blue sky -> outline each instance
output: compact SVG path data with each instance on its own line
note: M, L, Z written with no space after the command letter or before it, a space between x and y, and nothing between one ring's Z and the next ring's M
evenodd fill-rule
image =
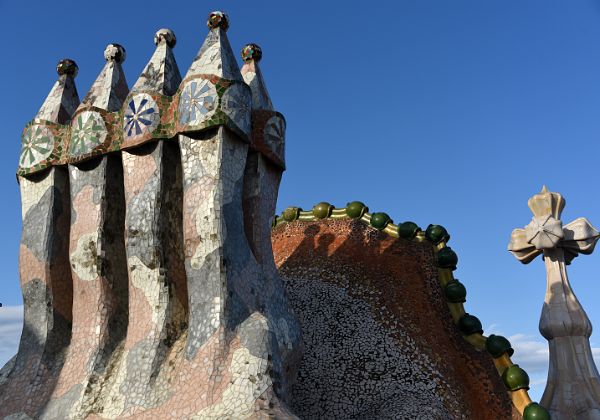
M231 18L229 37L235 52L248 42L258 43L263 49L262 67L274 104L287 118L287 170L280 190L279 211L292 204L306 208L324 200L340 206L357 199L367 203L372 211L387 211L396 222L411 220L424 227L433 222L446 226L452 237L450 244L460 257L456 276L468 287L467 311L480 317L486 331L512 337L517 349L514 359L530 370L534 397L539 397L545 383L546 345L537 328L545 290L545 272L541 258L524 267L505 250L513 228L526 226L532 216L525 202L545 184L566 196L565 223L583 215L600 225L600 196L597 192L600 139L600 1L567 2L542 0L468 1L464 0L370 1L318 2L149 1L141 2L21 2L0 0L0 20L5 42L0 77L3 82L0 106L4 135L0 169L1 216L4 221L0 251L4 275L0 282L0 364L8 358L18 340L20 293L18 285L18 248L20 232L20 199L15 177L22 128L36 113L56 78L55 65L61 57L75 58L80 68L77 86L82 98L103 66L103 49L108 42L119 42L128 50L124 70L131 87L154 50L153 35L161 26L173 29L179 39L174 53L184 74L206 35L205 16L213 9L224 9ZM569 268L571 283L594 325L600 328L599 285L600 254L578 257ZM593 335L591 340L600 359L600 339Z

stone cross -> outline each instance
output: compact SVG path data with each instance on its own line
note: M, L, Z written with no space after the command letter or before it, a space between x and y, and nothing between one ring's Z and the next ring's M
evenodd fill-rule
M531 222L523 229L515 229L512 233L508 249L518 260L525 264L529 263L539 255L543 255L547 273L547 288L539 326L540 332L549 342L550 361L547 384L541 402L549 411L553 419L600 419L600 377L592 356L589 340L592 330L592 325L584 310L573 292L567 276L566 267L578 254L590 254L599 238L600 234L586 218L579 218L563 227L560 216L566 202L560 194L547 191L545 185L541 192L529 199L528 205L534 215Z

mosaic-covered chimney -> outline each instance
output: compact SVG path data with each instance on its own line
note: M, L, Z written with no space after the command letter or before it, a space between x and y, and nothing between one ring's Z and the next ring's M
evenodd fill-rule
M11 362L11 372L7 381L0 385L0 413L10 413L21 412L34 413L45 404L63 365L65 352L71 339L73 288L69 263L70 198L67 166L61 165L51 166L60 161L64 147L61 138L67 130L71 117L80 103L74 79L79 69L73 60L64 59L57 64L58 79L34 119L25 127L22 137L22 147L19 163L20 172L30 174L18 176L21 195L23 228L19 256L19 274L24 306L24 324L18 352Z
M253 415L292 418L287 399L300 355L300 328L290 308L274 264L269 233L284 162L284 117L273 109L258 64L260 49L252 44L243 49L244 77L227 38L228 18L223 12L212 12L208 19L209 34L182 80L173 52L177 39L170 29L160 29L155 36L156 51L129 92L121 64L125 58L125 48L111 43L105 50L106 65L80 105L74 87L75 63L66 60L59 65L60 79L36 119L26 127L18 172L23 200L24 229L21 250L21 274L26 316L21 350L6 368L11 371L0 387L0 417L11 415L38 418L132 417L175 418L240 418Z

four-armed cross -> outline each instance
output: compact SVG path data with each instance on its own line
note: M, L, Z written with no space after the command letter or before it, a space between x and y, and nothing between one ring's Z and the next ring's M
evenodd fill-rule
M548 409L553 418L600 419L600 377L592 356L589 340L592 330L590 321L570 286L565 267L579 254L590 254L599 238L600 234L586 218L579 218L563 227L560 216L566 202L560 194L547 191L545 185L541 192L529 199L528 205L534 215L532 221L523 229L515 229L512 233L508 249L518 260L525 264L531 262L536 256L543 254L547 275L547 288L539 326L540 332L549 341L550 359L547 385L540 403Z

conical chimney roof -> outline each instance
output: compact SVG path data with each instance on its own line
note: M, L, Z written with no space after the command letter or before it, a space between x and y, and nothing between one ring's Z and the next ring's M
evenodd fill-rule
M34 121L27 125L22 134L22 144L19 162L18 175L25 175L42 170L58 162L60 158L62 144L60 138L61 131L59 125L67 124L80 103L74 79L78 71L78 66L73 60L63 59L57 65L57 72L59 77L35 117Z
M249 140L251 128L251 105L252 99L250 90L243 80L236 60L226 35L226 31L229 26L229 22L226 14L217 10L209 15L208 24L210 31L186 75L182 86L178 104L179 117L178 126L179 131L193 131L221 125L225 125L240 135L242 139Z
M61 124L67 123L78 106L80 102L79 97L74 80L78 72L78 66L72 59L63 59L57 65L57 72L59 77L37 114L35 118Z
M241 55L244 62L241 72L245 81L250 88L252 96L252 129L251 148L259 152L282 170L285 170L285 139L286 121L282 114L275 111L266 87L259 64L262 57L262 50L257 44L248 44L241 50Z
M153 139L152 134L159 125L161 117L161 113L158 103L163 99L158 95L171 96L175 94L181 82L181 77L172 49L176 43L175 34L169 29L161 29L155 34L154 41L157 48L130 92L130 96L124 110L123 133L125 137L121 148L128 148Z
M169 29L160 29L155 34L154 41L157 48L137 81L132 88L130 92L154 92L171 97L177 90L181 81L181 77L172 49L176 43L176 38L174 33Z
M242 80L238 64L226 34L229 25L229 21L226 14L219 11L210 13L207 24L210 30L202 46L193 61L185 77L186 78L200 74L215 75L222 78L232 80Z
M253 110L274 110L272 103L265 84L259 64L262 57L262 49L257 45L252 43L247 45L242 49L241 53L244 64L241 70L242 75L244 80L251 90L252 94Z
M121 64L125 59L125 50L120 44L109 44L104 51L104 56L107 62L80 105L71 124L71 134L68 142L67 153L67 159L70 164L108 152L113 146L109 137L104 114L90 107L109 112L116 112L120 109L128 94L129 90Z
M118 111L121 107L129 91L123 70L121 64L125 59L126 55L125 50L120 44L109 44L104 51L104 56L107 62L98 76L87 94L80 105L80 108L84 107L93 106L111 112Z

